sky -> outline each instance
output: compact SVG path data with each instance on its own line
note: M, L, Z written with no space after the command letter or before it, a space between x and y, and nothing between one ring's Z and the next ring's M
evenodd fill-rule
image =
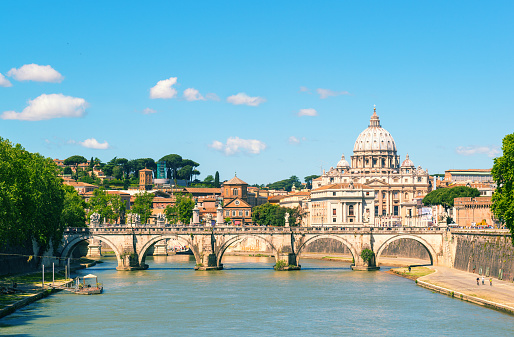
M250 184L266 184L296 175L301 178L336 165L343 153L349 162L355 140L368 125L375 105L383 127L392 134L402 161L407 153L413 162L434 174L450 169L492 168L494 157L501 156L501 143L504 136L513 132L514 50L514 4L509 1L219 1L59 1L3 1L0 5L0 136L46 157L63 159L76 154L89 158L97 157L106 162L116 156L131 159L150 157L157 160L166 155L175 153L199 163L200 179L219 171L222 182L236 175Z

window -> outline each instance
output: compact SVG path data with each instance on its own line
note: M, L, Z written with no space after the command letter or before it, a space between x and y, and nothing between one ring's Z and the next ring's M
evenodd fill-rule
M249 212L247 209L245 212L245 216L249 216Z
M369 196L369 192L366 192L366 196Z
M230 211L226 211L226 215L227 217L230 216Z
M336 209L333 209L333 212L332 212L335 217L336 214Z
M379 211L378 206L375 206L375 216L378 216L379 215Z
M238 213L239 216L242 216L243 214L242 210L241 212L240 210Z
M236 196L238 195L238 190L239 189L235 188L233 190L233 195Z
M336 192L332 192L334 193L331 195L336 196Z
M355 219L351 218L350 217L349 222L353 222L353 220Z
M405 193L405 199L408 200L408 193Z
M349 216L353 216L354 214L354 207L353 205L349 205L348 210L348 214Z
M382 198L385 199L386 198L386 194L384 191L382 194Z
M232 211L232 216L236 216L236 211Z
M386 211L384 208L382 211L382 216L386 216Z
M394 206L393 210L393 214L394 216L398 216L398 206Z
M422 182L422 178L420 177L418 177L417 180L418 182Z
M333 218L332 221L334 224L336 222L336 218Z

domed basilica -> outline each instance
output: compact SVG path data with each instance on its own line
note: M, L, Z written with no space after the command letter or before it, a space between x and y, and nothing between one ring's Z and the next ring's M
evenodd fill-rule
M372 216L376 224L382 217L391 219L403 217L410 217L416 215L416 197L421 197L428 193L430 188L430 181L428 171L423 170L420 165L416 168L407 153L405 160L400 164L400 157L397 153L396 144L391 134L381 126L379 117L376 113L375 107L368 128L362 131L355 142L350 165L343 154L335 169L333 166L328 172L323 172L322 176L313 181L313 191L320 188L335 184L359 186L363 189L370 189L374 191L374 212Z

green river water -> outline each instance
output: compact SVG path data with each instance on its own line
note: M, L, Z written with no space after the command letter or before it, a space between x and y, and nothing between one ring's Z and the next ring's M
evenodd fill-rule
M514 316L464 302L420 288L412 281L382 272L352 272L347 264L340 262L303 259L301 271L277 272L273 270L274 258L224 256L225 271L194 272L194 258L187 256L162 257L146 258L150 267L147 271L121 272L115 270L115 259L106 259L104 263L89 269L79 271L80 274L93 273L98 275L105 288L104 295L80 296L62 292L32 304L0 320L0 335L27 336L301 336L357 336L361 335L380 336L514 336Z

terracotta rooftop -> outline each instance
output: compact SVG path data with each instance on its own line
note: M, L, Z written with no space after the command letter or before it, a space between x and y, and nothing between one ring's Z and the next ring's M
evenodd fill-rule
M184 189L190 193L198 193L215 194L221 194L221 188L194 188L188 187Z
M240 184L248 185L248 184L240 179L236 176L234 178L230 179L230 180L223 183L223 185L242 185Z
M65 181L62 183L71 186L85 186L98 187L98 186L91 184L83 182L67 181Z

